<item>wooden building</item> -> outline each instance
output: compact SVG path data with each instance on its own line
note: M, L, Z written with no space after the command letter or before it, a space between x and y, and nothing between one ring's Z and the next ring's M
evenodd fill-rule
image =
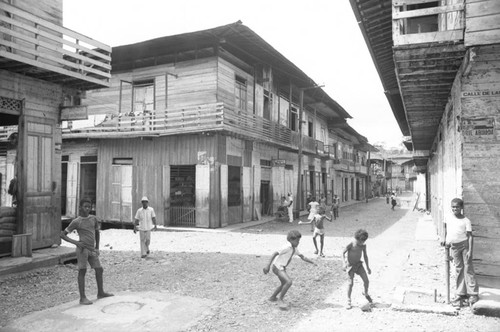
M500 155L499 125L500 93L500 0L447 0L441 1L419 0L351 0L352 6L373 58L395 116L404 135L411 136L411 141L405 144L413 153L418 172L427 172L427 205L440 232L444 214L450 213L450 200L460 196L465 202L465 213L473 222L475 268L481 286L500 288L500 184L500 171L497 166Z
M64 105L75 99L84 90L109 86L110 70L110 47L77 33L62 26L62 0L0 0L0 128L0 166L1 182L0 255L10 254L14 235L27 236L22 242L34 249L60 244L61 218L61 171L61 117L65 114ZM12 178L17 186L16 202L13 210L12 196L6 193Z
M89 91L81 99L87 119L63 122L62 172L63 186L63 215L70 219L76 215L76 203L81 196L89 196L94 202L97 216L111 223L130 223L142 197L147 195L161 225L214 228L258 219L263 215L270 215L277 210L283 196L292 193L298 208L303 208L308 193L318 196L324 194L330 202L333 195L346 191L346 203L356 198L364 200L366 172L366 154L371 147L366 140L346 123L349 114L310 78L249 28L238 22L211 29L160 38L113 48L111 87ZM344 165L342 172L337 165Z

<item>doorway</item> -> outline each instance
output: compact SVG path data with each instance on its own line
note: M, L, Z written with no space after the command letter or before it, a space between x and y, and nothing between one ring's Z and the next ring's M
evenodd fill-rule
M261 213L261 215L271 215L272 213L272 205L270 199L270 182L268 181L261 181L260 192Z

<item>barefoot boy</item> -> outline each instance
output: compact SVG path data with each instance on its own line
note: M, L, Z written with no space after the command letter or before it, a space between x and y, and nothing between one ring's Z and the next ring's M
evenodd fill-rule
M320 238L320 247L319 256L324 257L323 251L325 230L324 229L324 220L332 221L331 217L327 217L324 212L326 212L324 207L320 206L318 209L318 214L316 214L312 220L308 222L299 221L299 224L305 224L312 223L314 227L313 232L313 241L315 248L314 254L318 254L318 249L316 237L319 236Z
M462 212L464 205L463 199L455 198L451 202L451 209L452 213L448 215L444 218L445 226L445 244L450 247L453 259L456 269L456 297L450 302L455 306L461 306L462 302L468 298L470 306L478 301L478 286L476 281L473 263L473 242L471 222Z
M70 243L76 245L76 251L78 266L78 285L80 297L80 304L89 305L93 303L85 296L85 277L87 269L87 261L93 269L94 267L98 291L97 298L100 299L114 295L104 291L103 286L103 269L101 266L99 258L99 223L96 217L89 214L91 210L91 201L88 199L82 199L80 202L80 216L74 219L66 229L61 232L61 238ZM71 239L67 235L75 230L79 233L79 241Z
M272 264L272 271L276 274L279 279L281 284L276 289L269 299L269 300L273 302L277 301L281 309L288 309L288 304L284 302L284 298L288 290L292 285L292 281L286 271L286 267L287 267L295 254L303 260L309 263L316 265L315 263L300 253L297 248L299 244L301 236L300 232L296 230L292 230L287 234L287 239L291 244L278 252L274 252L267 266L262 270L266 274L269 272Z
M347 271L349 279L347 294L348 298L346 308L351 309L352 308L351 301L351 296L353 285L354 275L357 274L361 277L364 285L364 290L363 294L368 301L372 304L372 300L368 292L369 280L366 272L363 266L363 261L360 259L362 254L369 275L371 272L369 265L365 242L368 238L368 234L365 229L360 229L355 232L353 241L347 245L342 254L344 261L344 270Z

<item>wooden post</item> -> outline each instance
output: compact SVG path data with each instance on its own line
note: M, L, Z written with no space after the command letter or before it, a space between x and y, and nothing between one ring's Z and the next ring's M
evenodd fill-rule
M445 245L445 269L446 289L446 300L449 305L450 302L450 250L449 246Z

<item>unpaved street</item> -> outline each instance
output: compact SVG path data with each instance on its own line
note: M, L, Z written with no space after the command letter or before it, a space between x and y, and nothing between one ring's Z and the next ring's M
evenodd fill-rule
M396 312L390 309L392 294L396 285L435 288L444 293L444 273L441 260L441 250L435 241L415 241L416 222L422 213L399 208L392 212L384 199L376 199L341 209L340 219L326 224L325 258L315 257L309 225L299 225L276 221L232 232L220 230L187 232L159 231L152 234L151 256L146 259L140 259L138 237L130 230L102 230L101 243L101 260L105 270L105 288L110 292L135 291L158 291L209 299L217 302L210 313L190 330L197 331L345 331L369 330L414 331L495 331L499 325L499 319L471 315L470 310L462 310L458 316L446 316L434 314ZM1 280L1 296L0 325L34 311L77 299L76 268L70 264L7 277ZM354 285L352 310L345 310L345 277L341 267L341 250L350 241L355 229L366 228L370 235L367 245L372 272L370 285L376 308L366 314L358 308L365 300L361 295L362 285L358 279ZM273 274L263 275L262 270L272 253L286 244L286 233L291 229L298 229L304 234L298 250L317 262L317 267L296 259L290 265L288 271L294 282L287 296L291 309L283 312L267 299L279 282ZM87 293L95 298L96 290L93 272L87 274Z

